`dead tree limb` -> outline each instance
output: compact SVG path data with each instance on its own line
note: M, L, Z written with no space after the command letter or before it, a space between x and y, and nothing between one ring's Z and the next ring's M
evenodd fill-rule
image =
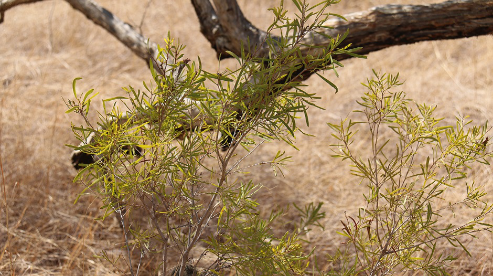
M314 46L329 45L329 39L318 32L322 32L332 38L349 30L349 34L345 40L345 44L351 43L353 47L362 47L358 54L365 54L393 46L432 40L453 39L492 34L493 30L493 2L489 0L455 0L435 4L423 5L387 5L372 8L368 10L345 15L346 21L339 18L328 20L326 25L334 28L331 29L318 30L308 34L305 39L304 44L311 46L301 48L302 53L309 51ZM259 56L265 56L268 52L265 45L261 44L267 34L252 25L243 15L235 0L213 0L216 10L211 4L210 0L191 0L200 22L203 35L210 41L212 48L216 50L218 56L224 57L228 56L227 50L240 55L242 44L249 39L251 47L260 46L262 50L257 52ZM352 56L338 56L339 61Z
M5 11L18 5L27 4L36 2L40 1L44 1L42 0L0 0L0 12L5 12Z
M216 11L209 0L191 0L199 20L201 33L210 41L212 48L215 49L218 58L226 58L231 56L225 51L231 51L240 56L242 44L248 41L250 42L250 47L247 51L251 52L255 49L263 51L262 56L267 55L267 49L266 45L260 48L256 46L263 45L267 34L265 31L259 29L246 19L241 10L236 0L213 0L216 8Z
M134 27L120 19L108 10L99 5L95 1L79 0L66 0L74 9L79 11L85 15L89 20L105 29L107 31L148 64L151 58L155 59L157 54L157 45L139 33Z
M5 17L5 11L18 5L24 4L35 3L33 2L44 1L42 0L0 0L0 24L4 21Z
M313 31L306 35L300 49L302 54L317 55L318 47L328 45L330 41L329 37L336 37L350 30L343 44L352 44L352 47L363 47L357 54L365 54L393 46L432 40L451 39L492 34L493 30L493 0L454 0L435 4L423 5L389 5L377 7L364 11L345 15L346 21L338 18L327 20L326 25L333 28ZM228 50L240 56L242 47L249 40L249 47L244 49L256 57L266 57L269 52L266 42L267 33L256 27L245 18L236 0L211 0L191 0L201 26L201 32L210 42L218 57L223 58L228 57ZM157 52L157 45L145 37L136 29L93 1L83 0L65 0L75 9L81 12L89 19L106 30L148 64L150 59L156 60ZM0 0L0 23L4 18L5 11L17 5L41 1L43 0ZM317 70L310 70L296 76L301 80L307 78ZM350 55L339 55L334 58L340 60L350 58ZM154 68L159 68L155 62Z
M157 45L142 35L131 25L123 21L111 12L98 4L97 2L85 0L66 0L72 7L74 9L82 13L95 24L100 26L116 38L139 57L143 59L148 65L150 59L156 57L157 51ZM18 5L39 2L44 0L0 0L0 12L1 16L0 20L3 20L5 11Z
M345 15L347 21L337 18L327 21L326 25L334 28L309 33L306 37L304 43L309 46L301 48L302 53L309 51L315 46L328 45L330 40L317 32L323 32L332 38L351 30L344 43L351 43L353 47L363 47L358 54L365 54L393 46L432 40L453 39L492 34L493 30L493 0L453 0L435 4L423 5L388 5L372 8L368 10ZM236 0L213 0L214 8L210 0L191 0L201 25L201 31L221 58L228 57L227 50L240 55L242 44L248 40L250 44L250 50L257 48L256 56L265 57L268 53L267 45L263 45L266 36L266 32L257 28L245 18ZM137 55L148 63L150 58L156 54L156 44L139 33L136 29L93 1L81 0L65 0L75 9L81 12L89 19L109 32ZM43 0L0 0L0 10L2 14L7 10L17 5L41 1ZM339 61L352 56L338 56Z
M452 39L493 34L493 1L456 0L430 5L389 5L373 8L368 11L353 13L346 16L348 22L338 19L332 20L327 24L336 27L326 34L331 36L337 33L341 33L349 29L351 34L344 41L362 49L358 53L365 54L393 46L416 43L422 41ZM328 42L323 36L315 34L309 41L315 45L323 45Z

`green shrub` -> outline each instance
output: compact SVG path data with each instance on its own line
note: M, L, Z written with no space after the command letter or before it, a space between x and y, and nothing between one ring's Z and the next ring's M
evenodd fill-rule
M168 37L155 62L150 61L153 81L149 84L144 83L145 91L126 88L127 96L103 100L103 110L96 124L89 121L90 104L95 95L92 90L80 95L76 92L74 79L74 100L67 101L68 112L75 112L84 118L85 126L71 126L81 145L72 147L79 152L92 156L93 160L79 172L75 180L83 182L87 188L80 195L90 190L100 195L106 209L102 219L113 213L119 218L124 232L129 270L132 275L138 274L143 258L159 255L159 270L163 274L183 275L215 273L224 274L226 270L233 269L241 275L297 275L317 272L309 258L318 251L300 237L320 225L318 221L325 216L319 203L297 208L301 217L295 228L280 236L274 234L273 223L284 211L273 211L269 217L260 216L261 207L252 196L262 187L252 182L238 182L235 174L245 159L265 141L280 140L292 145L297 130L297 116L303 115L308 126L307 108L317 105L317 96L307 92L299 77L326 69L336 70L341 64L334 59L338 54L355 55L349 45L340 47L345 36L337 37L326 47L313 46L313 55L302 55L303 36L320 27L331 14L325 12L326 8L338 1L325 1L311 8L301 1L294 1L299 11L297 19L289 19L283 6L272 9L276 21L268 28L268 34L275 30L281 31L281 38L267 37L265 42L272 49L269 58L261 58L243 51L240 56L230 53L238 62L238 69L214 73L203 70L200 61L192 62L181 53L184 47ZM479 216L465 225L444 227L437 223L440 209L435 208L434 201L457 179L465 176L464 170L471 161L487 160L487 127L465 129L461 120L456 128L436 126L440 122L432 117L433 107L416 106L421 115L414 115L403 93L386 94L397 82L397 77L379 77L368 83L369 92L362 99L363 112L367 117L372 137L372 157L366 160L351 151L352 128L357 124L349 120L337 125L330 124L338 141L338 157L351 160L355 167L354 174L368 184L367 208L361 210L357 218L347 217L342 234L350 240L354 250L344 249L330 261L346 263L338 271L318 273L325 274L382 274L396 267L419 268L431 271L452 258L433 258L435 240L443 238L460 245L456 235L473 233L483 217L492 207L479 200L483 193L476 185L470 185L468 199L464 204L482 206ZM379 126L388 124L398 139L395 152L388 152L380 137ZM195 261L190 259L191 251L197 248L216 257L199 273ZM270 163L276 173L289 157L280 151ZM416 258L415 253L422 250L427 253L425 259ZM422 167L415 167L419 159L424 159ZM426 147L433 151L419 155ZM332 87L337 87L328 80L319 75ZM114 263L104 251L102 256ZM490 230L490 225L480 226Z
M473 235L479 231L486 230L491 231L492 226L481 221L492 212L492 205L482 198L486 193L481 185L471 182L465 181L470 164L477 162L489 165L488 161L493 154L489 151L488 125L468 127L471 122L459 117L455 126L447 126L433 116L435 108L426 104L414 105L404 92L395 92L391 90L400 84L397 76L387 74L381 75L374 72L375 78L367 81L364 85L368 90L358 103L362 108L354 112L364 114L365 120L361 121L344 120L339 124L329 124L338 143L333 145L334 157L350 160L352 168L352 174L368 187L368 192L365 196L365 208L361 208L356 217L347 216L342 222L343 230L339 233L346 237L352 248L340 252L337 257L352 261L347 267L349 274L362 273L370 275L380 275L411 270L423 270L433 275L446 273L447 265L456 258L450 255L436 254L438 240L445 239L452 245L456 247L460 246L470 255L468 251L459 238L464 235ZM442 218L448 211L453 213L453 206L461 204L476 210L478 215L461 225L453 225L446 219ZM464 200L459 202L451 202L447 200L448 191L463 185L467 186ZM364 139L369 142L370 151L367 155L355 152L352 145L353 141Z

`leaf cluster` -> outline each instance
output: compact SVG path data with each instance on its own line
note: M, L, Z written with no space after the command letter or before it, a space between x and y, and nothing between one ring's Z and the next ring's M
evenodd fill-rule
M365 195L366 207L360 209L356 217L347 216L345 221L341 221L344 230L339 233L348 239L348 243L353 247L353 258L354 263L347 269L370 275L386 274L396 271L416 270L420 269L432 274L447 274L445 268L455 257L451 255L444 256L436 252L438 241L442 239L446 240L455 247L459 247L469 253L459 237L466 235L474 235L477 231L490 230L493 226L482 221L492 210L492 204L486 201L483 186L475 183L466 178L471 164L478 162L488 165L492 155L488 135L490 129L487 124L470 127L471 121L459 117L455 126L443 125L442 120L434 117L435 107L424 104L414 104L403 91L395 92L394 88L401 85L397 76L374 73L374 78L369 80L364 85L367 91L358 103L362 108L354 111L363 115L365 119L361 121L344 120L337 124L329 124L338 143L332 145L335 157L350 161L352 168L351 173L369 188L369 193ZM456 205L463 205L474 210L478 216L459 225L454 225L442 218L446 216L446 212ZM369 157L365 158L362 153L355 153L352 142L367 136L371 142ZM463 184L467 186L464 200L459 202L447 202L448 191ZM358 132L363 129L366 135Z
M324 1L312 7L297 0L298 14L296 19L287 18L283 6L272 10L277 21L269 28L286 30L281 37L268 35L263 43L269 46L270 54L260 58L256 53L242 50L240 56L230 53L238 62L238 69L221 72L208 72L202 68L201 60L193 61L183 56L183 46L168 35L163 46L158 46L159 54L150 63L152 82L143 84L145 90L137 90L130 86L125 89L127 96L103 100L103 108L95 124L88 119L93 90L79 95L73 86L75 100L67 101L68 111L84 117L85 125L71 127L81 144L72 148L93 156L93 161L82 169L74 180L86 184L82 194L91 191L101 196L105 212L102 219L115 212L123 230L130 274L137 275L143 262L142 256L152 255L159 256L160 261L157 269L163 274L184 275L188 269L196 267L203 255L212 254L217 257L204 268L209 273L219 273L234 268L239 274L289 275L305 273L311 253L301 236L306 233L324 217L320 204L296 208L300 211L300 225L278 237L273 233L272 224L283 215L283 211L274 212L267 218L262 216L254 195L262 187L249 181L238 181L237 172L247 169L241 163L266 141L277 140L284 141L293 146L299 114L303 114L308 125L307 109L315 104L318 97L305 91L302 79L318 70L343 66L332 57L353 52L347 47L339 47L345 37L336 37L329 46L315 46L310 55L302 54L304 36L322 26L324 20L330 15L325 10L336 1ZM276 173L290 158L280 151L272 160L251 165L271 165ZM195 248L203 249L198 259L191 259ZM132 262L136 253L141 256L137 264ZM326 82L336 89L336 85L324 78ZM102 256L112 262L107 253ZM244 49L251 49L250 45L245 45Z

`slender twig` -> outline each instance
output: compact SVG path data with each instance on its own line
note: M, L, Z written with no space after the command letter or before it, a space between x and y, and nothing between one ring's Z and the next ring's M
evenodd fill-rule
M124 218L122 214L122 211L119 205L118 204L118 208L113 207L114 212L119 216L122 227L124 233L124 237L127 251L129 267L131 275L135 275L133 271L131 254L130 251L130 245L129 247L127 232L128 232L125 227L125 223Z
M264 140L263 140L257 144L256 145L256 146L240 159L233 164L227 172L227 175L229 175L231 171L239 165L243 160L249 156L259 147L266 141Z
M147 4L146 4L144 12L143 12L139 26L138 25L139 32L142 36L143 33L142 28L146 14L150 5L152 1L153 0L148 0Z

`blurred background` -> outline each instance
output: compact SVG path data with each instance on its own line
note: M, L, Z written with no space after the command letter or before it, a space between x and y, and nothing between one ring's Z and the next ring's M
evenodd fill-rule
M72 98L72 79L82 77L78 84L79 93L93 88L101 94L94 101L96 110L101 107L97 102L105 98L125 94L121 88L130 85L138 89L151 80L147 64L101 28L95 25L63 1L43 1L38 3L18 6L6 12L4 21L0 26L0 138L1 191L0 230L0 274L37 275L104 275L119 274L106 261L93 257L104 249L119 255L123 242L118 222L112 216L103 222L94 220L94 216L101 215L99 198L91 195L84 196L77 204L73 203L83 187L71 181L77 173L70 164L71 149L64 145L78 143L70 129L71 123L83 123L77 116L65 114L67 108L62 100ZM306 80L307 90L323 98L318 104L326 110L313 109L309 110L310 128L301 122L302 129L315 137L298 135L296 143L299 152L281 142L262 145L247 161L247 165L271 160L277 151L285 151L294 158L284 169L284 176L274 176L270 167L254 166L248 176L264 186L257 198L269 209L293 203L323 202L326 218L323 223L327 230L312 232L308 238L322 254L333 253L343 240L336 234L346 213L353 214L364 204L362 194L367 188L351 177L348 164L332 158L329 146L332 142L327 122L338 122L359 106L355 103L365 90L361 83L372 76L372 70L400 75L405 84L400 88L417 102L437 106L437 117L444 117L447 123L454 124L456 116L468 116L477 125L493 119L493 45L492 35L465 39L427 42L390 48L369 54L367 59L351 59L343 61L344 67L338 71L339 77L328 71L323 74L340 88L337 94L323 81L315 77ZM199 22L189 1L151 1L142 25L143 35L160 44L168 32L186 46L185 55L195 61L199 55L206 70L215 71L235 66L234 60L226 60L219 66L215 52L199 30ZM487 232L480 232L477 239L464 239L472 258L446 243L440 244L446 252L457 252L460 259L454 262L449 272L454 275L492 275L492 234ZM146 8L147 0L98 0L100 4L134 27L139 26ZM245 15L257 28L266 29L272 21L271 13L267 9L280 3L276 0L238 0ZM329 10L334 13L346 14L385 4L407 4L430 3L434 1L366 1L346 0ZM492 166L474 166L472 175L477 181L486 185L490 202L492 202ZM466 208L458 211L452 222L461 223L473 217ZM464 186L460 186L446 200L453 202L462 200L465 192ZM358 141L357 146L366 149L369 141Z

